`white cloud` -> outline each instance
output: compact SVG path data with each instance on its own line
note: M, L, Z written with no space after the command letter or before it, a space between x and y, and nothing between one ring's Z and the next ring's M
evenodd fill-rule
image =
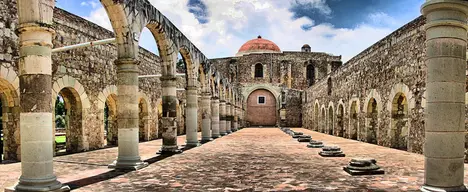
M391 32L393 28L384 26L373 27L372 23L364 23L353 29L336 28L328 24L322 24L314 26L309 31L304 31L301 26L314 24L313 20L306 18L293 19L293 14L289 10L290 6L296 4L311 6L325 14L329 14L333 11L326 5L325 0L283 0L279 1L271 0L203 0L209 11L208 23L200 24L195 16L188 11L187 0L170 1L150 0L151 3L167 17L203 52L210 58L234 56L243 43L260 35L276 43L284 51L299 51L303 44L310 44L313 51L331 53L335 55L343 55L344 62L379 40ZM110 23L104 8L98 6L85 18L111 30ZM156 49L151 35L144 35L150 31L145 31L140 40L142 46L152 50ZM391 17L382 13L377 13L368 17L377 21L384 19L388 22L392 22Z
M90 6L94 9L100 6L100 2L93 0L89 1L85 1L81 2L81 4L79 5L84 6Z

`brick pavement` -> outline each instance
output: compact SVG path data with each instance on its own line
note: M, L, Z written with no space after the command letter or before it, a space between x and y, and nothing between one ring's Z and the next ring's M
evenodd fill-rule
M140 153L144 159L150 162L149 166L140 170L126 173L109 170L107 166L116 156L116 148L105 149L101 150L58 157L54 158L55 170L60 181L68 184L76 191L228 191L417 191L423 182L423 174L424 156L420 155L328 135L303 129L293 129L312 135L313 139L322 141L326 144L339 145L347 156L340 158L324 158L318 155L319 149L310 149L306 147L307 143L300 143L276 128L248 128L237 132L201 146L187 151L181 154L168 157L155 156L161 145L161 140L157 140L140 144ZM376 158L378 164L386 171L386 175L364 176L351 176L342 170L351 158L364 156ZM0 180L2 187L12 185L20 174L19 163L14 164L0 165ZM185 139L182 135L179 139L179 144L184 143ZM468 172L465 172L465 180L468 184Z

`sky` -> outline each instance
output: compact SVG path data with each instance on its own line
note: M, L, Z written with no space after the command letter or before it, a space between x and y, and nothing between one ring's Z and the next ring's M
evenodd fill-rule
M421 15L420 7L425 0L148 0L168 18L209 58L231 57L235 55L240 47L247 41L255 38L259 35L276 43L282 51L300 51L303 44L309 44L314 52L324 52L336 55L342 55L342 60L345 62L365 49L405 24ZM57 6L106 28L112 30L108 17L99 0L57 0ZM139 45L158 55L156 42L150 32L145 28L141 35Z

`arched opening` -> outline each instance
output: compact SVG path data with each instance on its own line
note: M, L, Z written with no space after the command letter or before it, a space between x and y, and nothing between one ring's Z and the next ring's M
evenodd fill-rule
M326 125L326 117L325 108L322 108L322 116L321 114L322 119L321 123L319 124L321 124L320 131L321 133L325 133Z
M306 70L306 77L308 86L310 86L314 84L315 82L315 69L313 65L312 64L308 64L310 65L307 65Z
M163 116L163 111L162 100L160 100L162 99L158 100L157 106L158 124L158 132L157 139L162 138L162 133L161 129L162 127L161 120Z
M149 138L149 125L148 108L148 104L146 100L140 97L138 107L139 105L139 141L147 141Z
M349 136L350 134L350 139L357 140L358 138L358 129L359 125L358 116L358 112L357 101L353 101L350 108L350 131Z
M333 135L334 131L334 115L333 108L334 107L330 106L328 112L328 133L329 135Z
M371 98L368 103L367 109L366 124L367 129L366 132L367 132L366 136L366 140L368 143L377 144L377 140L378 122L378 116L377 101L373 98Z
M186 133L186 129L185 118L186 116L184 108L185 102L180 100L179 99L176 105L176 115L178 122L177 136L178 135L182 135Z
M20 153L19 122L20 110L18 101L19 101L18 95L12 84L11 84L6 80L0 77L0 119L0 162L3 160L20 160Z
M339 104L338 106L337 115L336 120L337 118L337 127L338 133L336 134L340 137L344 137L346 132L344 128L344 108L342 104Z
M270 91L263 89L259 89L254 91L248 96L247 105L247 120L251 126L275 126L277 121L277 101L274 95Z
M153 39L156 41L139 41L139 45L152 53L159 56L159 52L160 52L158 45L158 39L157 37L161 35L152 33L152 31L158 31L156 24L150 24L141 30L140 39L144 40Z
M330 95L332 94L332 88L333 84L332 83L332 79L330 78L328 78L327 83L327 94Z
M83 138L82 125L82 106L81 101L79 95L75 89L68 87L61 89L58 95L55 105L55 114L54 114L56 126L56 147L57 153L71 153L80 152L82 149Z
M259 63L255 65L255 78L263 78L263 65Z
M315 119L314 120L314 128L312 128L316 131L320 130L319 129L319 106L316 102L314 109L314 115Z
M392 107L391 130L390 134L391 140L391 148L403 150L407 150L408 134L408 105L406 97L403 93L399 93L392 99Z
M112 94L107 97L105 104L104 113L104 126L105 132L104 136L108 146L115 146L117 145L118 135L117 118L116 107L116 97L118 97L114 94Z

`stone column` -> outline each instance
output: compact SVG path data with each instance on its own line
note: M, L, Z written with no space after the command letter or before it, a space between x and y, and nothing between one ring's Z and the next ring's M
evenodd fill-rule
M139 122L138 91L138 73L139 75L138 61L132 58L126 59L121 58L115 61L117 68L117 88L118 92L117 99L117 109L118 143L118 156L116 161L109 165L109 168L137 170L149 165L145 162L142 162L139 153Z
M220 118L219 125L219 131L221 136L225 136L226 134L226 116L225 112L226 106L226 102L224 100L220 100L219 109L219 120Z
M197 90L198 90L196 86L189 86L187 87L186 96L187 100L186 107L186 122L185 120L186 126L186 146L187 148L196 147L199 145L197 132L198 126L198 101Z
M234 106L233 109L234 119L233 123L234 121L233 128L233 132L239 131L238 130L238 110L237 106Z
M206 92L202 94L202 112L203 110L202 117L202 143L205 143L211 141L212 136L211 125L211 94L208 92Z
M427 77L426 81L427 97L427 104L425 118L425 142L424 146L425 164L425 182L422 191L467 191L464 185L464 153L465 135L464 131L465 105L465 92L466 78L465 74L466 68L467 30L467 24L468 2L461 0L428 0L422 7L422 13L427 17L426 32L426 53Z
M160 151L157 153L162 154L169 154L178 153L182 152L178 149L177 140L177 103L176 88L177 80L175 76L170 75L161 77L162 89L162 102L163 112L161 122L162 139L163 144Z
M214 138L215 139L220 137L220 127L219 129L220 121L220 111L219 113L220 108L219 104L219 100L217 97L213 97L211 101L211 122L212 134L212 138Z
M232 106L230 102L226 103L226 107L225 112L226 116L225 120L226 118L226 132L227 134L231 134L232 133L231 128L232 121L231 106Z
M49 0L40 0L34 1L18 0L17 4L18 8L19 24L17 31L19 38L20 57L19 58L19 84L21 109L20 114L21 168L21 175L17 184L13 187L5 189L8 191L65 191L70 190L67 186L63 186L57 179L54 173L53 166L53 144L54 140L53 133L52 117L53 113L52 108L52 61L51 57L52 39L55 32L52 26L53 22L52 20L55 1Z

